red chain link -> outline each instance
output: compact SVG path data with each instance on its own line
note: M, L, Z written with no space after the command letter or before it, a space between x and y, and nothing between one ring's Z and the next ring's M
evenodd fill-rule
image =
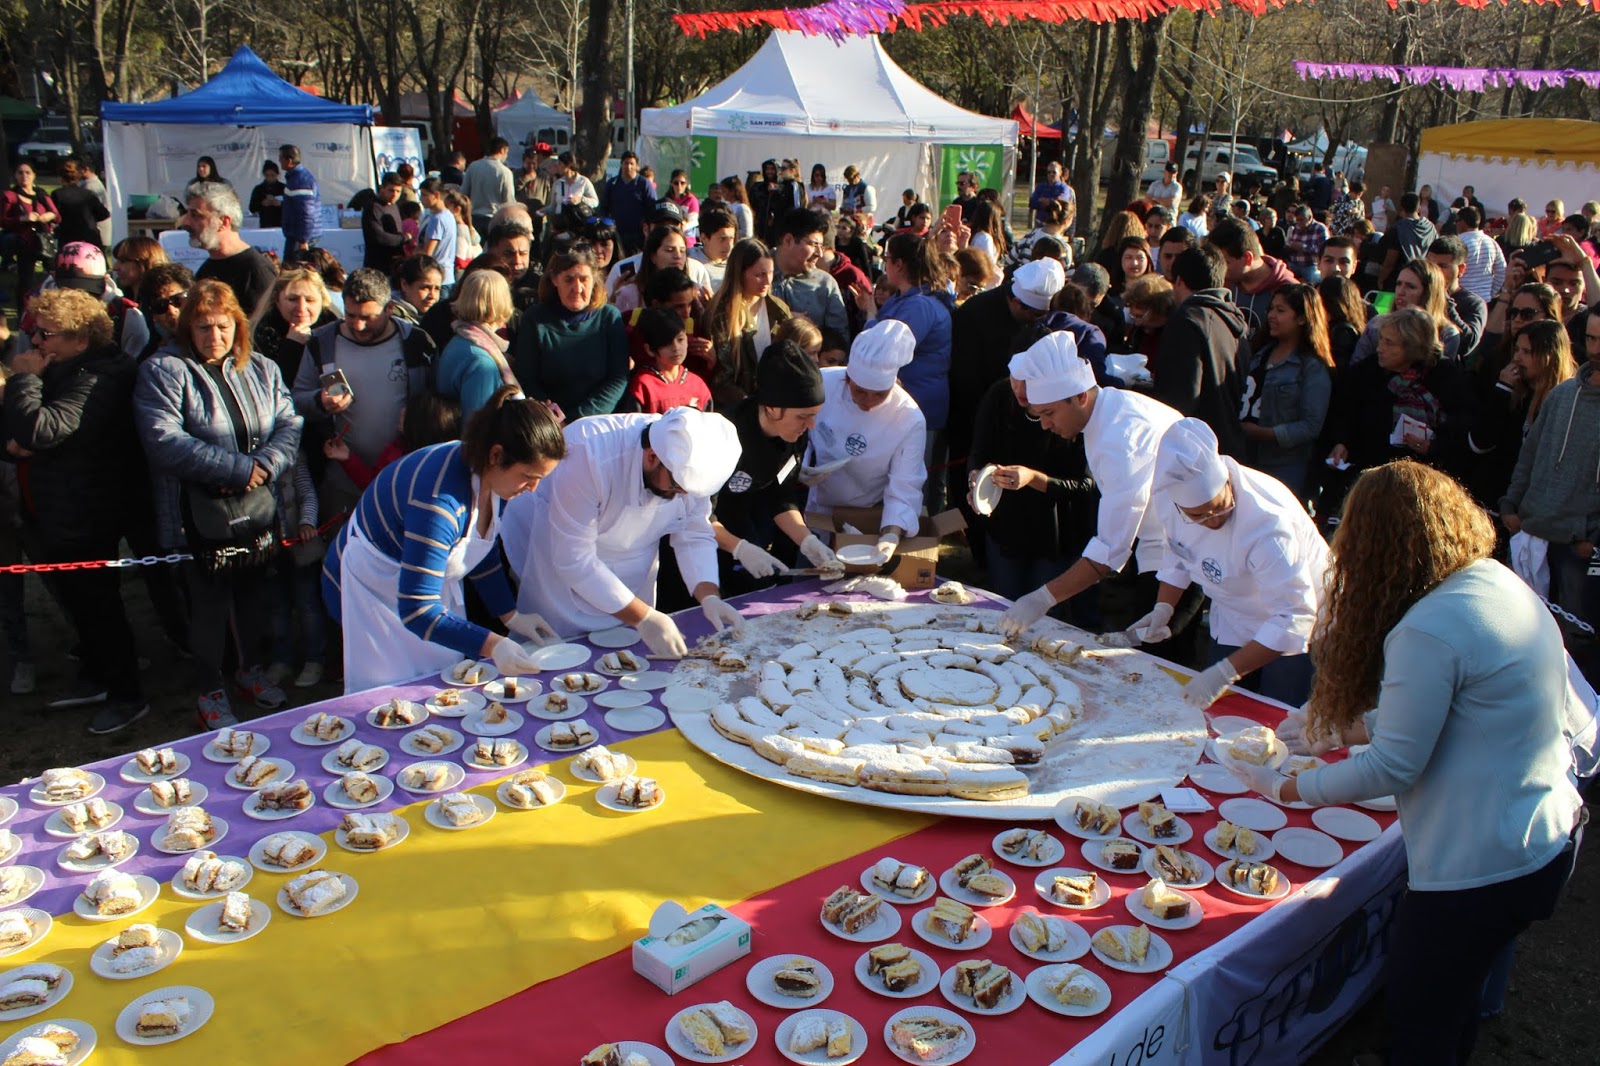
M161 556L147 556L140 558L121 558L113 560L74 561L50 563L35 563L4 565L0 567L0 574L46 573L111 567L122 568L138 566L169 564L190 560L194 557L187 553L173 553ZM349 518L348 511L335 516L316 530L320 536ZM297 539L283 538L280 543L286 548L291 548L302 542Z

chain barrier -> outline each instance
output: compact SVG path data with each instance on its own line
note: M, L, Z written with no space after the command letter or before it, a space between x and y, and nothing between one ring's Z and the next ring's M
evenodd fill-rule
M0 575L10 574L47 573L106 568L130 568L155 565L168 565L193 560L193 555L186 552L161 555L151 555L103 560L13 564L0 566ZM349 516L349 511L337 515L317 529L317 535L321 536L345 521ZM217 554L222 557L249 554L251 550L246 548L223 548ZM281 538L281 545L285 548L291 548L302 542L295 538Z

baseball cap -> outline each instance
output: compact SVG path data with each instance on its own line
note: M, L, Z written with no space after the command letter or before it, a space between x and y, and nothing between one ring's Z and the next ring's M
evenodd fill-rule
M84 242L70 242L59 250L53 275L58 287L78 289L97 295L103 293L108 270L104 253L98 246Z
M671 201L664 200L657 202L648 215L645 220L652 223L675 223L682 226L686 220L685 214L679 206Z

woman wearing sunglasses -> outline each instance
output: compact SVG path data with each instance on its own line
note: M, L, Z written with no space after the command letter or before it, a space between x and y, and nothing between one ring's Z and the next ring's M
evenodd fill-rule
M148 326L149 342L139 358L141 363L170 342L177 328L178 315L195 279L190 269L178 263L170 262L150 267L140 280L137 295L139 310L144 316Z

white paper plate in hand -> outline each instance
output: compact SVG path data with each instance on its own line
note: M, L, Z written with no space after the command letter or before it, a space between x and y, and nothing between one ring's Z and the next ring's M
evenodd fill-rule
M24 1037L39 1036L47 1025L53 1025L68 1029L77 1034L79 1042L73 1051L66 1054L64 1059L66 1066L78 1066L89 1058L97 1046L97 1031L88 1023L77 1019L63 1018L53 1018L40 1023L24 1027L6 1039L0 1041L0 1061L5 1061Z
M949 1052L937 1060L940 1066L947 1066L962 1061L971 1055L976 1046L976 1036L972 1023L960 1014L942 1007L930 1005L916 1005L904 1009L891 1016L884 1024L883 1038L891 1053L903 1061L921 1066L923 1060L912 1052L896 1045L893 1040L893 1025L902 1018L934 1017L946 1024L960 1026L967 1034L954 1044Z
M1125 962L1114 959L1100 950L1091 940L1091 950L1095 958L1111 968L1130 973L1145 974L1160 972L1171 966L1174 958L1173 950L1167 942L1153 931L1150 935L1150 943L1145 959L1141 962ZM1134 927L1126 924L1103 927L1129 933Z
M1249 791L1248 786L1241 782L1223 765L1215 762L1201 762L1192 767L1188 774L1189 780L1197 787L1212 792L1231 795L1237 795Z
M105 778L96 772L84 771L88 786L82 794L68 799L56 800L48 799L42 783L35 783L28 793L29 800L37 805L47 807L60 807L87 800L98 795L105 787Z
M776 1027L774 1038L779 1052L790 1061L808 1066L830 1064L845 1066L858 1060L866 1053L870 1042L867 1031L855 1018L838 1011L822 1009L806 1011L786 1018ZM797 1053L790 1050L793 1031L806 1017L816 1017L825 1021L841 1019L849 1024L851 1032L850 1051L845 1055L829 1057L826 1045L807 1052Z
M989 464L979 470L972 492L972 503L974 511L980 515L991 515L1002 498L1003 490L994 482L994 474L997 468L994 464Z
M1218 715L1209 718L1208 723L1209 728L1216 736L1231 737L1247 729L1265 724L1241 716L1233 715Z
M139 904L132 910L113 914L101 914L82 892L75 896L73 902L73 910L79 916L89 921L100 922L108 922L134 917L148 908L160 894L160 883L146 875L133 875L140 894Z
M828 968L816 958L795 954L779 954L760 960L747 971L746 986L752 996L764 1004L782 1010L798 1010L817 1006L826 1000L834 989L834 978ZM819 987L815 995L805 998L786 995L776 989L773 978L776 973L789 968L796 959L802 961L811 967L819 981Z
M840 926L822 919L819 912L819 923L830 933L842 939L857 943L876 943L888 940L899 932L902 924L900 913L894 907L881 903L872 921L854 933L848 933Z
M222 929L219 924L224 901L219 900L197 909L186 920L184 930L189 937L201 942L222 945L237 943L254 937L268 925L272 917L272 909L262 900L250 899L250 921L247 929L237 932Z
M373 807L389 797L394 792L394 782L389 778L368 772L368 776L377 787L378 795L368 802L356 802L344 790L342 780L337 780L325 788L323 795L324 799L329 805L339 809L355 811Z
M170 1043L185 1038L201 1028L211 1019L216 1006L210 994L195 986L168 986L140 996L120 1012L115 1023L115 1030L118 1036L129 1044L141 1046L152 1046ZM145 1003L182 997L188 1001L191 1012L178 1033L164 1036L140 1036L136 1028L142 1005Z
M862 566L869 565L881 561L876 544L859 543L840 546L835 553L839 561L847 565Z
M1024 975L1013 970L1011 987L994 1007L979 1007L971 997L956 992L955 984L959 975L957 966L951 966L942 973L939 983L940 992L951 1005L974 1014L990 1016L1008 1014L1020 1008L1028 999L1024 982Z
M185 804L175 804L171 807L163 807L156 803L154 797L146 787L136 795L133 805L137 812L145 815L165 818L176 806L203 806L209 797L209 791L203 783L190 781L191 796Z
M1096 998L1088 1005L1062 1004L1046 986L1050 981L1062 975L1069 968L1064 965L1052 965L1036 969L1027 976L1026 987L1028 997L1044 1009L1070 1017L1091 1017L1104 1012L1112 1002L1111 990L1105 980L1086 968L1080 967L1088 980L1096 987Z
M1034 878L1034 887L1040 898L1053 907L1077 911L1087 911L1097 909L1110 900L1111 886L1105 878L1097 876L1091 900L1088 904L1073 904L1062 902L1052 894L1055 877L1080 877L1089 872L1079 868L1069 867L1060 867L1041 872Z
M1034 960L1049 963L1060 963L1074 961L1089 952L1089 935L1075 922L1060 916L1048 916L1035 910L1031 912L1042 918L1049 917L1065 922L1068 934L1068 940L1062 947L1054 951L1044 950L1032 951L1026 947L1017 924L1014 921L1010 928L1009 937L1012 944L1020 953Z
M1207 754L1220 764L1232 756L1233 743L1237 739L1237 735L1212 738L1207 743ZM1271 752L1264 765L1271 769L1278 769L1288 760L1289 752L1283 741L1273 735ZM1248 760L1236 760L1242 762Z
M56 809L46 820L43 827L48 836L64 839L76 839L79 835L109 830L117 826L124 816L124 811L121 805L107 800L106 806L112 818L102 826L90 826L79 831L68 827L65 821L63 809Z
M1341 840L1363 843L1376 839L1382 832L1382 827L1376 820L1360 812L1341 807L1319 807L1312 812L1311 819L1316 827L1329 835Z
M180 752L174 752L175 760L175 768L169 772L148 773L140 768L136 758L129 758L121 767L119 772L123 781L130 784L148 784L156 781L169 780L183 776L191 767L192 761L187 755ZM4 824L3 807L0 807L0 824Z
M74 980L71 970L61 966L62 975L55 988L49 990L44 1002L0 1011L0 1023L8 1023L39 1014L51 1009L65 998L72 989ZM14 970L0 974L0 988L19 978L19 970Z
M853 968L858 981L869 990L886 997L900 999L914 999L933 991L938 985L941 975L940 969L932 957L907 945L910 960L917 962L919 969L918 979L904 990L892 991L885 985L881 974L871 974L870 969L870 950L858 957Z
M753 1050L759 1039L759 1032L755 1022L746 1012L735 1008L742 1022L751 1034L750 1039L729 1047L722 1056L708 1056L700 1053L684 1033L679 1023L679 1017L708 1004L700 1004L693 1007L688 1007L672 1017L665 1027L666 1042L673 1053L682 1058L701 1063L725 1063L741 1060Z
M159 929L157 937L161 955L152 966L128 972L118 972L114 967L115 955L113 951L117 942L117 937L113 937L97 947L90 957L90 969L97 975L110 980L132 980L142 978L163 970L177 960L184 948L183 939L175 930ZM220 913L221 902L214 904Z

